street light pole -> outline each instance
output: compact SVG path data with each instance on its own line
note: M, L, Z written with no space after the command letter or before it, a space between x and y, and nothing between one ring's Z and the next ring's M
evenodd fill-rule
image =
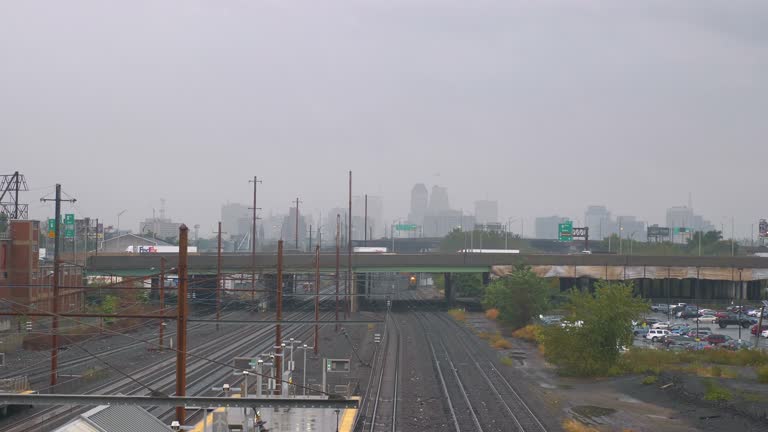
M120 219L121 215L125 213L128 209L125 209L117 213L117 250L118 252L122 252L121 248L120 247Z

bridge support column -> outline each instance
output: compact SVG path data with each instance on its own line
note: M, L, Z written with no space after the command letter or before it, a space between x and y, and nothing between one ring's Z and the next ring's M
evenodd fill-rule
M445 296L446 302L449 307L453 306L454 302L455 295L453 291L451 278L452 274L450 273L444 273L445 291Z

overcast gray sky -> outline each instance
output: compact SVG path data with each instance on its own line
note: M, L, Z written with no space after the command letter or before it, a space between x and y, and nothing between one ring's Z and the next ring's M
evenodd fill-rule
M250 201L249 177L263 176L260 207L283 212L298 195L313 213L346 203L346 170L354 170L354 193L383 194L387 219L407 215L410 188L415 182L448 186L452 207L471 209L474 199L499 199L502 216L525 217L554 214L582 218L587 204L606 204L616 214L634 215L662 224L667 206L684 205L692 192L694 208L717 224L735 215L738 230L745 236L757 218L768 216L765 198L768 122L768 1L667 0L635 1L432 0L216 1L211 0L53 1L0 0L0 172L22 171L34 190L26 195L34 218L50 217L51 207L37 202L57 182L78 199L77 212L115 222L116 212L128 207L121 223L134 229L165 197L169 216L190 224L201 223L201 235L215 226L223 201Z

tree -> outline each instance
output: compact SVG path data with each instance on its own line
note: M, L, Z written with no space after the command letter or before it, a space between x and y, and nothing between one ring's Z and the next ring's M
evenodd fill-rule
M561 371L567 374L582 376L590 376L606 374L618 361L622 347L631 346L633 341L632 322L649 309L646 301L633 295L633 284L600 281L595 285L595 294L574 290L570 292L563 325L545 326L541 332L541 339L547 359L559 367Z
M487 307L492 307L499 310L499 319L510 323L513 327L518 328L530 323L532 318L544 312L548 307L551 290L545 280L534 273L529 265L517 265L511 274L493 281L486 289L483 304Z
M480 273L453 273L451 277L451 283L454 290L459 297L478 297L483 295L482 274ZM433 280L436 287L440 289L445 289L445 281L444 274L440 273L433 275Z

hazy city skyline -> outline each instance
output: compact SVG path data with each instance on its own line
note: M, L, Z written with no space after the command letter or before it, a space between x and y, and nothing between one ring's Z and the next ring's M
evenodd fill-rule
M122 209L121 226L135 230L166 199L166 216L189 225L200 224L201 236L212 232L225 202L250 204L252 189L247 180L259 175L259 208L284 214L298 195L313 216L347 205L347 170L354 171L353 194L382 196L384 223L408 215L413 184L447 187L451 207L471 214L476 200L498 200L500 218L523 217L531 234L535 216L559 215L582 219L588 205L605 205L613 212L664 225L668 207L686 205L691 192L694 210L730 234L731 215L735 218L737 238L746 236L768 212L761 199L768 124L763 118L768 109L768 3L757 1L730 3L686 1L614 2L484 2L473 4L425 1L332 2L291 4L264 2L134 2L122 4L5 2L0 8L0 138L5 152L2 173L25 173L32 191L22 194L33 218L44 219L52 214L52 204L38 202L58 183L77 200L75 213L115 224Z

